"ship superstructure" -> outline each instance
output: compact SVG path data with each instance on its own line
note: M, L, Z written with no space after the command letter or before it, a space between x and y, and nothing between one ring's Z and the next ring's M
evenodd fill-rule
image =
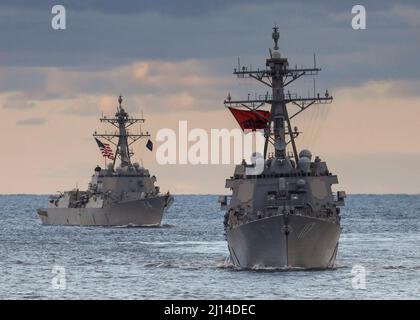
M321 69L317 67L314 58L314 66L310 68L290 67L287 58L281 56L278 45L279 35L278 28L274 26L272 35L274 46L266 63L266 68L254 70L239 66L234 69L234 74L241 78L252 78L269 87L271 91L254 99L233 100L229 94L224 102L236 117L244 119L240 126L255 130L260 129L264 132L265 142L263 154L263 168L255 174L255 164L242 163L236 166L233 176L226 180L226 187L232 191L232 196L221 196L219 200L225 213L224 225L231 260L234 265L245 268L326 268L334 266L341 229L340 224L340 206L344 205L345 192L332 193L332 185L338 183L337 176L330 172L326 163L317 156L313 158L312 153L308 150L298 151L296 142L299 132L298 127L292 127L291 120L313 105L331 103L333 98L327 90L322 97L319 93L309 97L302 97L285 90L289 85L301 77L317 75ZM291 113L290 105L296 107Z

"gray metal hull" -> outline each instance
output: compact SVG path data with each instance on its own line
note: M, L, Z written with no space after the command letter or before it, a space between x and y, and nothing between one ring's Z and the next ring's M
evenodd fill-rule
M100 208L48 208L38 210L38 214L44 225L66 225L89 226L160 226L163 215L167 208L165 196L159 196L157 197L144 199L118 203L108 207Z
M231 261L237 266L243 268L284 268L323 269L333 267L337 252L339 238L341 229L337 224L324 220L305 216L293 215L279 215L254 221L241 225L236 228L227 231L227 238Z

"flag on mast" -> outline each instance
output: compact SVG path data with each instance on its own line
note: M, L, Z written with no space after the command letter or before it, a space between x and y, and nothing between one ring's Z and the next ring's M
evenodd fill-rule
M97 144L99 148L100 149L103 156L109 159L114 160L114 155L112 149L111 149L109 144L105 143L103 143L99 140L96 137L95 139Z
M147 148L151 151L153 151L153 142L149 139L146 145Z
M270 115L270 111L256 110L253 111L237 109L229 106L229 109L232 113L235 118L242 129L243 130L249 129L254 131L258 129L266 129Z

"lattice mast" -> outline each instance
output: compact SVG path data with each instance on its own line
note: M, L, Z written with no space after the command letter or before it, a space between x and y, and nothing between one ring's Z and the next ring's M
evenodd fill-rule
M131 118L121 105L123 101L122 96L119 95L117 111L114 118L108 118L104 115L99 121L109 123L118 129L118 131L111 133L99 133L95 132L92 136L103 138L114 145L116 148L112 169L114 169L116 163L116 159L119 158L121 163L121 167L123 167L131 165L131 157L134 153L129 147L138 140L145 137L150 137L149 132L143 133L140 128L140 132L134 134L129 132L128 128L137 123L141 124L145 122L145 118Z
M267 159L268 142L274 146L274 158L284 159L287 156L286 147L290 143L292 147L294 157L296 162L298 161L298 155L295 140L299 134L296 126L293 130L290 121L296 116L314 104L324 104L331 103L333 98L326 89L325 97L320 97L319 93L315 96L305 98L289 92L285 93L285 88L294 81L303 76L316 76L321 69L316 67L315 55L313 68L299 68L289 69L288 58L282 58L278 50L278 41L280 37L278 27L274 27L272 35L274 42L273 50L269 49L270 56L266 61L266 69L262 70L248 70L247 67L238 65L233 72L239 78L252 78L257 80L272 89L270 94L261 95L252 100L248 94L248 100L232 100L230 94L224 102L226 106L240 108L245 108L255 113L259 117L263 117L255 111L269 103L271 106L270 116L267 120L267 126L264 131L265 140L264 153L264 159ZM291 103L299 109L289 116L287 105ZM286 136L290 139L286 142Z

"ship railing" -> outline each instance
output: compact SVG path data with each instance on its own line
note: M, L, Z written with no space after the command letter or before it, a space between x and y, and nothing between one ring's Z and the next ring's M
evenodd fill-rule
M219 208L222 210L227 209L227 206L230 204L232 197L231 195L220 195L218 199L218 203L219 202L221 207Z
M255 99L261 101L272 101L273 99L273 95L271 94L258 94L260 95L255 95ZM288 92L283 94L283 99L288 100L297 99L299 98L298 94Z
M271 95L273 94L262 94L258 95L258 100L262 100L271 101L273 96Z
M281 200L275 199L277 200L268 200L266 201L266 205L265 207L269 210L275 210L280 213L285 209L286 211L289 210L293 210L294 213L299 214L310 215L314 215L313 209L303 204L299 201L293 201L287 200L287 202L284 201L286 200Z
M337 192L333 192L332 194L333 202L338 206L342 206L344 205L344 201L346 197L346 193L343 191L339 191Z

